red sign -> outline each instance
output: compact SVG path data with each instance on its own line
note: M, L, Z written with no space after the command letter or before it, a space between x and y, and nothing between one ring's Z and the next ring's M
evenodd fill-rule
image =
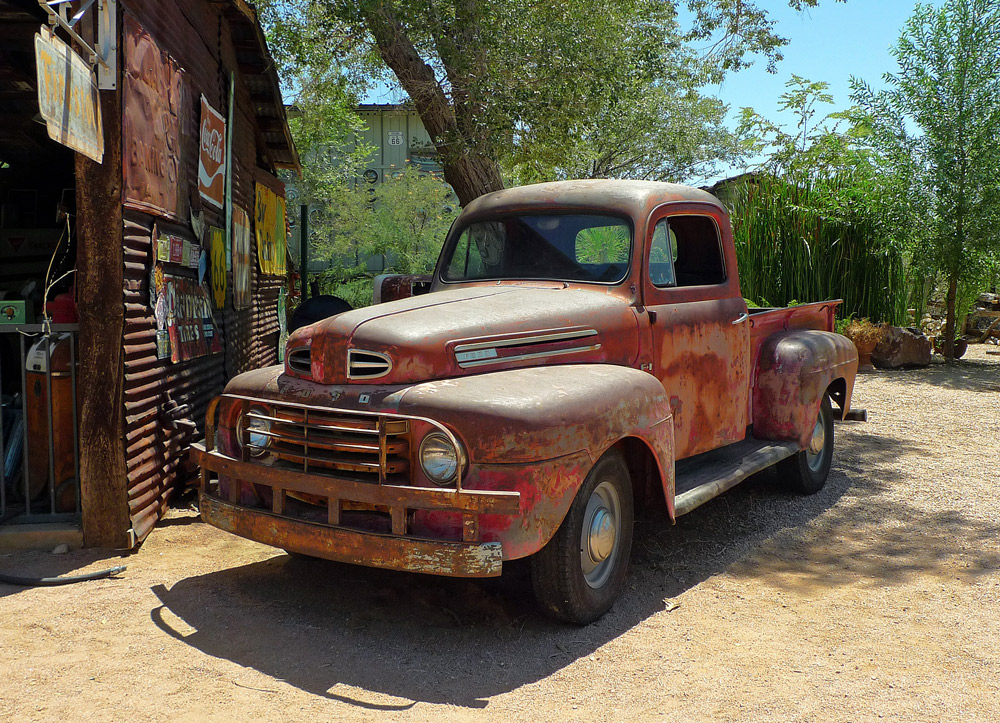
M225 144L226 122L222 115L210 106L203 94L201 100L201 111L199 157L199 192L202 198L219 208L223 208L225 193Z
M164 274L161 294L165 295L167 318L166 325L169 336L172 362L177 362L222 351L221 344L214 322L211 305L208 294L205 289L189 278Z

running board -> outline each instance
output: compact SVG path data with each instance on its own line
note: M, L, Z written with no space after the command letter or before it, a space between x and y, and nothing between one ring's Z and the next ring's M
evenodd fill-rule
M675 516L686 514L733 487L748 477L796 454L799 450L798 443L792 442L762 441L749 438L743 441L700 455L677 462L675 468Z

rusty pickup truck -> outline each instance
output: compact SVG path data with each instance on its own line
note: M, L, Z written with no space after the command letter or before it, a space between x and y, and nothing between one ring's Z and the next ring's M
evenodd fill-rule
M742 295L728 213L713 195L665 182L569 181L525 186L488 194L467 205L449 232L427 293L348 311L304 327L289 336L285 365L240 374L208 406L205 443L193 451L201 470L200 505L203 520L226 531L300 554L370 566L450 576L498 576L504 562L529 557L533 588L542 608L555 617L583 625L608 611L625 584L635 514L659 504L674 520L770 465L798 492L815 494L827 480L833 452L833 422L848 415L857 366L856 348L832 330L838 300L777 309L749 309Z

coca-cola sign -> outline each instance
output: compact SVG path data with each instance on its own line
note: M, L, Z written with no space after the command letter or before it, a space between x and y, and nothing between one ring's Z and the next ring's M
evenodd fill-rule
M201 100L200 144L199 161L199 192L202 198L219 208L223 208L225 192L225 142L226 122L222 115L210 106L203 94Z

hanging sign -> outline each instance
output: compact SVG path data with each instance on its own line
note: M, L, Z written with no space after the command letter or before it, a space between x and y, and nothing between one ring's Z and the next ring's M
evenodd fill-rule
M256 208L255 225L257 242L258 262L261 272L270 275L284 275L286 270L285 255L286 230L285 209L285 199L274 193L270 188L258 183L256 187Z
M216 331L208 293L192 279L164 273L160 294L164 295L166 306L166 325L170 343L170 358L174 363L221 351L221 343Z
M89 65L69 46L44 28L35 37L35 50L39 111L46 124L50 138L100 163L103 159L104 143L97 85Z
M209 230L211 265L211 282L214 300L216 308L220 309L224 308L226 292L226 261L225 256L224 229L210 226Z
M225 194L226 159L225 152L226 122L222 115L210 106L203 94L201 100L200 146L198 175L199 191L201 197L221 210L224 204Z
M237 309L244 309L249 307L251 303L251 291L250 287L251 269L251 229L249 215L241 207L234 207L232 221L232 252L233 294L233 306Z

